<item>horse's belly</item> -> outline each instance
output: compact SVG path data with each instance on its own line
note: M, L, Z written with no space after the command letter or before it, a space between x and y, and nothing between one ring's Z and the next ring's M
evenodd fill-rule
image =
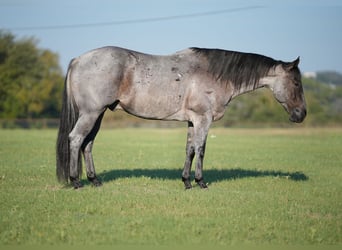
M157 86L153 88L137 88L129 94L131 96L126 96L120 98L119 107L131 114L136 116L148 119L169 120L184 120L182 110L184 95L179 88L172 88Z
M182 110L185 97L185 93L188 85L188 76L186 72L189 70L187 65L178 63L170 59L160 58L155 58L152 60L151 58L139 57L139 61L132 66L132 70L128 70L121 82L119 94L119 105L127 112L140 117L149 119L172 120L183 120L185 119L182 114Z

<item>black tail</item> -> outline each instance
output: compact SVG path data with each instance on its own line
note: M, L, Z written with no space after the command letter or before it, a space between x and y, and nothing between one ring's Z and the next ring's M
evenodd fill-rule
M70 174L70 155L69 138L69 134L74 127L79 115L78 109L74 102L70 88L69 77L72 67L72 62L71 62L68 69L68 72L65 79L63 98L62 108L60 117L60 121L58 134L56 148L56 171L57 179L61 182L68 182ZM82 171L82 164L81 157L79 157L78 164L78 172L80 177Z

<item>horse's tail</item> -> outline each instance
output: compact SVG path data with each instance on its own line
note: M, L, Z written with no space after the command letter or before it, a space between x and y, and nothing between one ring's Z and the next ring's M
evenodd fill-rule
M61 182L66 182L67 184L70 174L70 155L69 134L74 127L79 115L79 111L76 105L71 91L70 82L70 73L71 75L73 61L71 61L69 65L67 74L65 79L62 108L60 116L60 121L58 134L56 148L56 171L57 179ZM78 162L78 172L80 176L82 172L82 164L80 156Z

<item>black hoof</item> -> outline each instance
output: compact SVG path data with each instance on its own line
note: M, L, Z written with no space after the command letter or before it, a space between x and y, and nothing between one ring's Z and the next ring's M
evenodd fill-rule
M182 180L184 184L186 190L191 189L192 189L192 187L191 183L190 178L187 178L187 179L183 177L182 176Z
M195 180L197 184L198 184L201 189L208 189L208 187L206 183L205 183L203 179L197 180L196 178Z
M102 186L102 184L100 180L95 176L96 177L88 177L88 179L92 184L94 187L98 187Z
M78 179L70 177L71 182L73 187L75 188L73 189L79 189L83 187L83 185Z
M101 187L103 185L101 181L97 180L91 183L96 187Z

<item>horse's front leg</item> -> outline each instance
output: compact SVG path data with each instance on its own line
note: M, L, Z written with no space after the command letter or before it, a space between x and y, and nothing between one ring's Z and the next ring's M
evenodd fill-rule
M203 179L203 161L205 153L207 135L211 122L209 114L206 118L206 116L196 117L198 119L194 119L194 123L190 122L188 124L188 131L186 151L186 159L182 176L183 181L186 189L192 189L190 178L190 172L193 159L196 154L196 160L195 179L196 183L202 188L208 188L206 184Z
M195 180L196 182L200 187L204 189L208 188L208 187L203 179L203 162L205 154L206 143L208 131L211 123L211 121L209 117L207 118L203 117L198 124L195 124L194 138L195 152L196 156L195 173Z
M195 180L198 185L202 188L208 188L206 184L203 179L203 161L205 153L206 142L205 141L198 147L196 147L196 163L195 176Z
M192 188L190 176L191 172L191 167L193 159L195 155L195 148L193 139L194 135L194 128L193 123L189 121L188 124L188 130L186 148L186 158L182 175L182 180L184 183L185 189L190 189Z

